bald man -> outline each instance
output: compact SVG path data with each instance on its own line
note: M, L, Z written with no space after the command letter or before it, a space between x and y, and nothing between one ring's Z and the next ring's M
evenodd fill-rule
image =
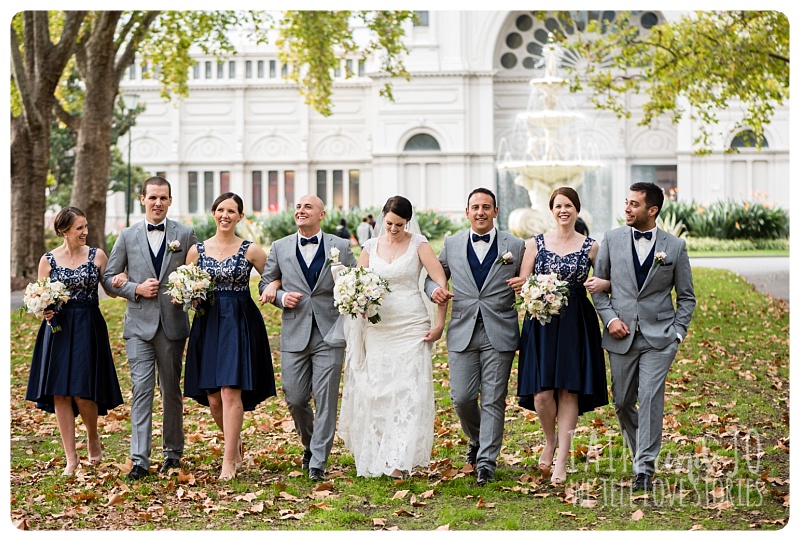
M304 448L302 467L313 481L324 481L328 455L332 447L336 424L338 396L342 368L344 348L329 345L323 339L339 317L333 302L333 278L330 269L330 248L338 249L340 262L346 266L356 266L356 260L351 250L349 240L321 232L320 224L325 214L323 201L316 196L305 195L296 203L294 216L298 232L273 242L259 285L262 303L269 302L282 309L281 344L281 379L285 398ZM276 293L270 292L267 287L274 279L282 282ZM317 416L309 403L313 393Z

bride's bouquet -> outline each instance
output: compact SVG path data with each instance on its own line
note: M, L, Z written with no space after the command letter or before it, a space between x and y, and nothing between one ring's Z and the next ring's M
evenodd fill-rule
M213 302L211 295L214 286L214 282L208 272L193 263L180 266L169 275L166 294L170 295L176 302L182 305L185 312L193 308L199 316L206 312L199 305L195 308L194 301L206 301Z
M48 276L43 280L39 280L29 284L26 288L23 300L25 306L29 312L34 314L41 319L45 311L50 310L56 310L62 306L69 300L70 294L64 283L57 281L51 281ZM53 333L58 332L63 329L58 325L54 316L48 323Z
M558 315L568 303L569 290L565 281L559 280L556 273L549 274L531 274L522 286L520 293L515 302L515 307L519 310L523 309L530 314L531 319L535 317L542 325L549 323L554 315Z
M354 318L365 314L370 323L378 323L381 319L378 311L385 294L390 291L387 280L381 278L369 268L361 267L353 267L342 270L337 276L333 290L334 304L342 315L349 315Z

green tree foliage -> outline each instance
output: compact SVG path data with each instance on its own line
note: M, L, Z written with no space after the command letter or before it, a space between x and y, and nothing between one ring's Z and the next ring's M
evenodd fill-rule
M667 116L675 123L686 115L701 122L694 143L699 153L708 153L718 112L736 106L744 115L732 131L751 128L759 141L776 108L789 99L789 21L785 14L777 11L703 11L692 13L654 27L644 34L632 24L628 13L622 13L613 22L591 20L583 37L567 42L564 36L553 36L588 60L580 71L573 72L570 89L575 92L588 88L594 106L615 112L619 117L631 118L629 95L647 96L640 125L650 126L658 117Z
M288 77L298 84L300 92L314 109L326 116L332 115L331 103L332 81L331 70L343 56L357 54L362 60L377 52L381 53L381 69L384 76L410 78L401 59L407 50L402 41L404 35L403 22L415 19L413 11L285 11L278 25L280 35L276 43L280 50L280 59L293 67ZM371 40L364 46L359 47L354 38L352 26L354 22L362 24L370 31ZM392 100L391 83L387 82L380 91L381 95ZM347 78L354 74L346 73Z

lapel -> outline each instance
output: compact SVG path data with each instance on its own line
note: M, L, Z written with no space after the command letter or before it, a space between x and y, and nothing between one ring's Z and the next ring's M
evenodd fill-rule
M502 256L507 250L507 237L500 231L496 229L496 236L498 243L498 258L502 257ZM493 260L493 262L489 272L484 283L484 290L487 284L491 281L494 275L499 271L498 267L502 265Z
M655 253L660 252L666 252L667 234L658 228L656 230ZM656 265L655 258L643 285L640 292L646 291L645 290L654 275L659 269L660 265Z
M637 281L635 265L633 259L635 257L635 251L632 247L633 243L633 235L631 227L625 227L622 237L622 247L626 256L624 259L628 268L631 280L634 286L634 289L638 291L638 281Z
M334 245L332 239L332 235L322 232L322 238L323 246L320 246L319 249L323 249L324 262L314 288L316 290L320 283L324 278L326 274L330 274L328 270L330 266L328 254L330 250ZM332 274L331 277L332 280Z
M169 245L171 241L176 240L177 236L177 224L169 219L165 218L165 251L161 267L161 275L158 277L160 282L165 274L172 255L172 253L169 249Z
M459 256L455 259L459 264L463 264L465 267L465 272L468 282L477 294L479 291L469 264L467 253L467 246L469 242L469 238L470 230L468 229L455 239L456 245L456 252Z
M146 221L144 220L139 223L136 234L141 252L142 258L150 272L151 276L156 277L155 269L153 265L149 243L147 234Z

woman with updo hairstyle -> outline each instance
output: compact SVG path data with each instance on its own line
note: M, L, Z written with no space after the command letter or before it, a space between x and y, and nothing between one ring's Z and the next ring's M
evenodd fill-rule
M111 351L107 325L99 308L98 285L107 263L107 257L102 249L87 246L88 225L85 214L78 208L69 206L61 209L54 219L53 226L56 235L64 239L62 245L43 255L39 262L38 279L64 283L70 296L69 300L56 311L46 310L39 330L34 348L26 394L26 399L36 403L36 407L55 414L65 454L65 466L62 475L72 476L79 465L97 466L102 462L103 455L97 427L97 417L120 405L123 401ZM76 452L75 429L75 418L80 415L87 434L88 459L81 462ZM106 291L107 296L114 297L112 292Z
M270 348L263 318L250 293L250 278L253 267L261 274L266 262L266 253L259 245L236 235L236 225L244 218L242 198L235 193L227 192L217 197L210 209L217 227L214 236L191 247L187 253L186 264L195 264L209 273L214 282L212 300L202 302L194 317L189 337L185 367L184 395L210 408L212 416L224 435L224 451L219 480L224 481L232 479L243 463L244 447L241 433L244 411L253 411L257 405L276 393Z
M398 195L388 199L382 211L383 222L378 236L365 242L358 261L358 267L370 267L378 276L387 280L390 290L382 300L379 309L380 321L374 324L362 320L347 336L344 382L339 428L339 435L353 455L358 476L371 477L394 474L398 471L407 476L414 467L423 467L429 464L433 442L434 402L431 357L433 344L442 336L447 304L437 305L437 318L432 322L429 302L420 287L423 270L441 287L448 287L445 272L425 237L419 231L410 200Z
M594 240L576 231L575 225L581 209L580 197L572 187L559 187L552 194L548 203L556 223L554 229L533 237L527 243L518 278L512 284L520 287L529 275L556 273L559 280L565 281L569 290L566 306L545 325L526 314L522 329L519 351L518 386L519 406L536 411L545 435L545 443L539 459L539 469L551 476L551 483L559 484L565 481L572 438L580 414L608 404L605 363L598 316L586 293L609 289L611 282L588 276L600 246Z

